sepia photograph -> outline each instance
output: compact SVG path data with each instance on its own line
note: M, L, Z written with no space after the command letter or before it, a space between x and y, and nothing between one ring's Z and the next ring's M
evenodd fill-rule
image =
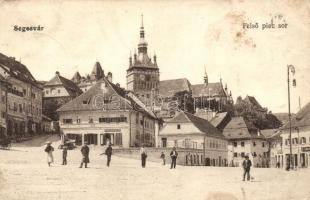
M167 199L186 200L310 200L310 0L193 0L158 0L88 0L0 0L0 200L103 200L163 200Z

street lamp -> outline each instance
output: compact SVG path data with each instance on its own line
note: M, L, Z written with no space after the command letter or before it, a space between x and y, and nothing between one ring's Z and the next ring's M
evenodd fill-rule
M287 65L287 74L288 94L288 109L289 115L288 113L289 121L289 133L290 153L289 160L288 171L291 168L293 168L293 164L292 149L292 138L291 133L292 129L291 124L291 117L290 100L290 71L294 77L295 71L295 69L293 65ZM296 80L294 79L292 80L294 88L296 85Z

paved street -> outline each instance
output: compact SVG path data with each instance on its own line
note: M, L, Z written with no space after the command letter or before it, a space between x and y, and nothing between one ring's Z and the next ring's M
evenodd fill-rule
M255 178L250 182L242 182L241 179L242 172L241 168L197 167L187 167L177 166L177 170L170 170L168 165L163 166L158 163L154 163L148 162L146 169L141 169L139 160L116 157L112 157L112 163L110 169L105 166L105 156L98 156L104 150L91 148L90 159L91 162L88 169L79 169L80 154L79 149L68 151L68 166L61 166L61 151L57 149L57 144L52 144L55 148L54 156L55 160L53 167L48 167L46 161L46 155L44 151L44 147L25 147L21 145L13 147L11 151L4 150L0 150L0 199L11 200L20 200L25 199L37 200L42 199L46 200L53 199L65 200L70 199L80 200L93 199L130 199L134 200L157 199L188 199L195 200L218 199L241 200L268 199L272 200L279 199L283 200L290 199L310 199L310 170L304 169L296 172L287 172L283 170L275 169L253 169L252 174Z

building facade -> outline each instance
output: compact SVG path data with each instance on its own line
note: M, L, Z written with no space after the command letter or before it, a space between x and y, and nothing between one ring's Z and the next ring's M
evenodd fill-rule
M310 101L300 110L292 120L291 125L291 141L289 137L289 132L290 126L288 122L278 130L282 140L278 140L278 142L274 143L273 148L274 153L273 157L276 163L280 163L280 167L286 168L289 164L290 154L290 142L292 147L292 164L294 168L308 168L310 165L310 107Z
M7 81L10 84L7 91L7 135L14 138L18 138L23 137L30 134L36 133L40 133L42 117L42 89L29 71L26 66L19 62L15 60L15 58L10 57L0 54L0 73Z
M80 88L72 81L65 78L65 77L61 76L59 72L57 71L54 76L51 80L44 84L43 99L43 113L54 121L58 121L58 116L56 110L63 105L68 102L80 95L82 92Z
M95 145L107 145L108 142L117 147L123 147L125 148L144 145L152 147L156 145L156 136L158 133L158 121L155 115L144 107L143 103L131 93L128 94L123 90L112 83L106 78L101 79L95 85L78 97L69 102L58 109L60 125L61 130L65 138L74 139L78 145L84 144L84 142Z
M249 156L250 160L251 160L254 167L268 167L268 157L269 145L265 137L261 134L259 129L256 128L253 124L242 117L232 117L231 121L227 125L223 130L223 134L228 140L228 160L229 166L241 166L245 156Z
M7 96L8 84L4 77L0 75L0 138L4 137L7 133L7 124L6 126L7 120Z
M159 133L160 147L165 148L170 148L175 147L179 149L190 149L195 150L187 155L183 158L186 159L185 164L193 163L193 159L197 160L200 164L208 166L227 166L227 141L219 130L206 120L185 112L181 111L176 114L171 120L165 122L164 126ZM196 150L202 150L200 151L195 151Z

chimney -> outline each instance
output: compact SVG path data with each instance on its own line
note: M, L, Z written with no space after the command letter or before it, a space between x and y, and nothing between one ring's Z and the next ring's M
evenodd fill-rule
M112 83L112 73L110 72L108 72L107 77L108 81Z

